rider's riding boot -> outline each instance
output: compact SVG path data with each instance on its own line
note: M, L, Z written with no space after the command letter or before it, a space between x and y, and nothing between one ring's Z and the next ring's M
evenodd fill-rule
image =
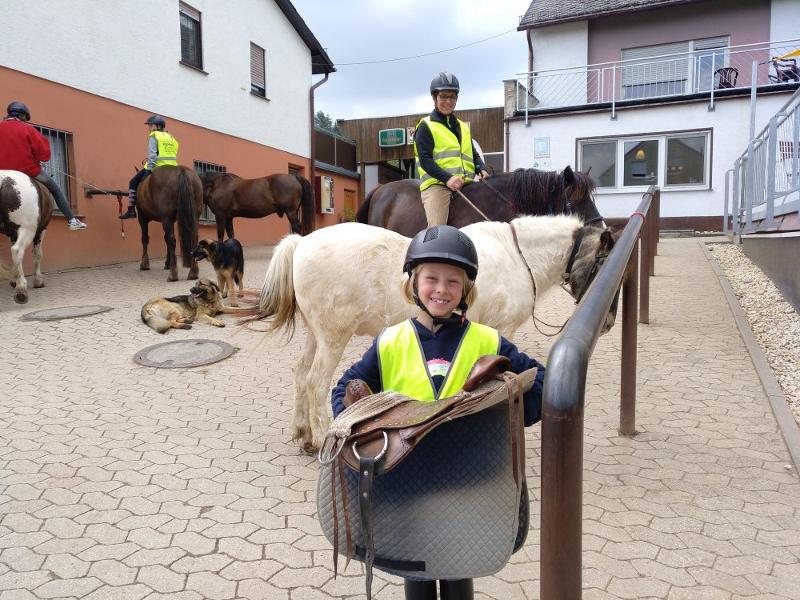
M473 600L474 596L474 588L472 579L463 579L459 580L440 580L441 600Z
M127 212L119 216L120 219L129 219L136 218L137 216L136 212L135 207L133 204L129 204Z
M436 581L422 581L405 579L404 584L405 600L437 600Z

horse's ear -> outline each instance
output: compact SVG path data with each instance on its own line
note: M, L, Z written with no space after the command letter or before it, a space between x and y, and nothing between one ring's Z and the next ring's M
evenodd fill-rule
M597 252L603 252L601 251L609 252L613 247L616 239L613 232L612 228L607 228L601 233L600 240L600 245Z
M569 165L567 165L564 170L562 174L566 183L571 186L575 181L575 175L573 171Z
M584 172L586 174L584 175L589 175L593 165L590 165L588 169Z

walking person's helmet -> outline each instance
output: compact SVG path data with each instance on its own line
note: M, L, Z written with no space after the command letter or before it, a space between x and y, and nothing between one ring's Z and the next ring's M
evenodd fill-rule
M162 127L166 127L166 122L164 118L158 115L151 115L145 122L145 124L158 126Z
M430 89L430 93L433 94L443 91L453 91L459 94L460 86L457 77L451 73L447 72L440 72L431 82Z

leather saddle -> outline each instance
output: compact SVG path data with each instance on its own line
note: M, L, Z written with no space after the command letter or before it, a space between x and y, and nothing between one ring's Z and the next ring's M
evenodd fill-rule
M415 579L452 579L496 573L527 534L527 501L522 528L521 499L527 497L524 470L524 420L522 394L534 383L536 368L519 374L497 372L508 366L505 357L491 357L477 364L462 393L432 402L421 402L394 392L370 393L364 383L354 383L345 404L357 398L332 422L318 458L322 464L318 489L318 511L323 531L334 546L334 572L338 571L338 553L364 561L366 573L367 598L371 598L372 567ZM487 560L473 560L475 540L470 541L463 531L485 536L480 527L502 530L493 552L491 542ZM504 498L483 500L502 488ZM431 549L428 558L417 560L422 548ZM420 509L435 524L420 520ZM476 492L485 486L480 498L466 491ZM499 519L493 512L502 511Z

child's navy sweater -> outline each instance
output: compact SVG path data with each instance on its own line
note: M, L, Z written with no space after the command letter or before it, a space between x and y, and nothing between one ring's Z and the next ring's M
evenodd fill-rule
M469 321L446 323L434 334L415 319L411 320L417 331L430 374L437 391L443 383L447 370L454 357ZM511 371L519 373L534 367L538 368L536 379L530 390L524 394L524 418L526 427L540 421L541 411L543 382L545 367L532 358L519 351L515 345L501 336L499 354L508 357L511 362ZM377 337L359 361L346 370L332 392L331 400L334 417L344 410L343 400L347 383L353 379L362 379L374 393L382 390L377 347Z

